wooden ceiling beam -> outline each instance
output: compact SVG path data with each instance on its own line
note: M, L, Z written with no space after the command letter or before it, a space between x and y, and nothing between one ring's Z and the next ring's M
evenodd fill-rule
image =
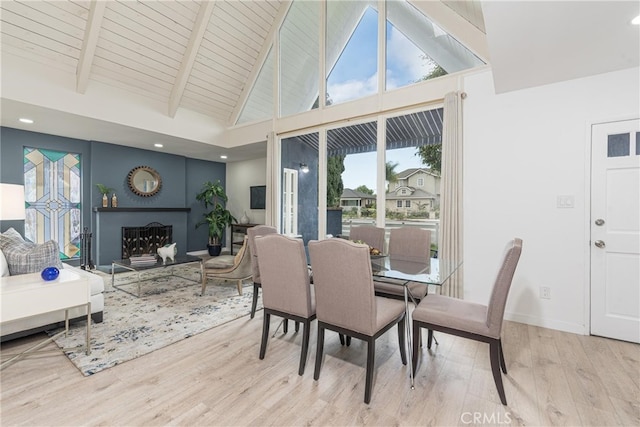
M107 2L103 1L92 0L90 6L89 14L86 24L84 37L76 72L76 88L77 92L84 94L86 90L93 61L98 41L99 33L104 14L106 8Z
M199 49L214 9L215 1L205 1L201 3L191 35L170 95L169 102L169 109L168 113L170 117L175 117L178 108L185 90L190 75Z

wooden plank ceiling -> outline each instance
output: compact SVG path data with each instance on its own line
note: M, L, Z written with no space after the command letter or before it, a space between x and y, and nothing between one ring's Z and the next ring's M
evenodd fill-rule
M0 1L0 24L2 51L30 59L48 67L60 68L77 76L77 91L84 92L90 79L166 102L169 115L173 116L179 106L213 117L223 123L228 123L255 68L259 66L260 54L282 5L280 0L247 2L235 1L120 1L92 2L84 0L36 1Z
M167 103L167 115L173 117L179 107L196 111L227 125L233 125L268 53L271 41L289 6L289 0L238 1L234 0L201 1L197 0L151 1L113 0L109 1L67 0L46 1L38 0L1 0L0 5L0 31L2 51L38 62L45 67L60 68L76 76L76 90L83 94L92 80ZM479 1L469 0L458 1L444 0L445 4L476 26L483 26ZM318 84L301 79L302 88L291 84L289 89L299 94ZM297 40L313 24L295 22L303 30L296 33ZM344 45L347 38L335 42ZM306 52L317 57L317 52ZM285 99L297 99L291 95ZM305 54L298 49L297 55Z

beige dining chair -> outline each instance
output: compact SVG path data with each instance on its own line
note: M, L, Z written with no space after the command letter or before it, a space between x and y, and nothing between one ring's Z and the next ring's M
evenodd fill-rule
M318 323L317 348L314 379L319 379L323 357L325 328L344 335L365 341L367 345L367 354L364 402L369 404L371 396L375 366L375 340L392 327L397 324L399 346L402 363L406 365L405 332L405 305L402 301L374 296L374 290L369 250L367 245L354 243L343 239L328 239L321 241L310 241L308 245L313 273L314 286L316 294L316 311Z
M405 261L430 262L430 254L431 234L429 230L412 227L391 228L390 233L388 255L392 260ZM404 300L404 288L390 279L375 280L375 289L376 295L391 298L400 299ZM411 282L407 286L410 297L418 304L427 294L428 289L427 285Z
M385 253L385 228L368 225L363 225L361 226L351 226L349 234L349 239L353 241L361 241L373 248L378 249L381 253Z
M272 234L277 234L277 230L275 227L264 225L259 225L247 229L247 235L252 256L251 257L251 261L253 284L253 295L250 318L254 318L257 306L259 291L261 287L261 280L256 248L255 245L255 237Z
M431 348L433 330L487 343L490 347L490 361L494 380L502 405L507 405L500 369L507 374L502 346L501 333L506 302L513 278L522 250L522 239L516 238L507 244L503 257L502 263L496 277L488 305L483 305L446 296L432 295L422 300L412 313L413 339L412 367L415 377L420 349L421 328L429 329L427 348Z
M227 255L223 255L212 258L204 262L204 272L202 280L202 290L201 295L204 295L208 281L208 279L217 279L235 281L237 282L237 288L239 295L243 294L242 286L243 281L252 277L251 264L251 253L246 235L242 246L235 256Z
M263 236L256 237L255 241L261 278L263 301L263 328L259 358L264 359L267 345L271 315L293 320L303 324L303 337L298 374L303 375L306 362L309 343L311 321L316 318L316 310L315 297L311 284L303 240L291 238L278 234L271 234Z

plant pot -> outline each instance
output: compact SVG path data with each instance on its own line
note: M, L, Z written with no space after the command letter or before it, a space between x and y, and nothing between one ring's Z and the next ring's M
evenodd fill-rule
M215 245L210 245L208 244L207 246L209 255L212 256L219 256L221 252L222 249L222 245L221 244Z

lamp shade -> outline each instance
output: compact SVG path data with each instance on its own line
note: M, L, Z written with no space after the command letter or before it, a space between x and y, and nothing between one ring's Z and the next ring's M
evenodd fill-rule
M0 183L0 220L25 220L25 204L24 187L23 185Z

